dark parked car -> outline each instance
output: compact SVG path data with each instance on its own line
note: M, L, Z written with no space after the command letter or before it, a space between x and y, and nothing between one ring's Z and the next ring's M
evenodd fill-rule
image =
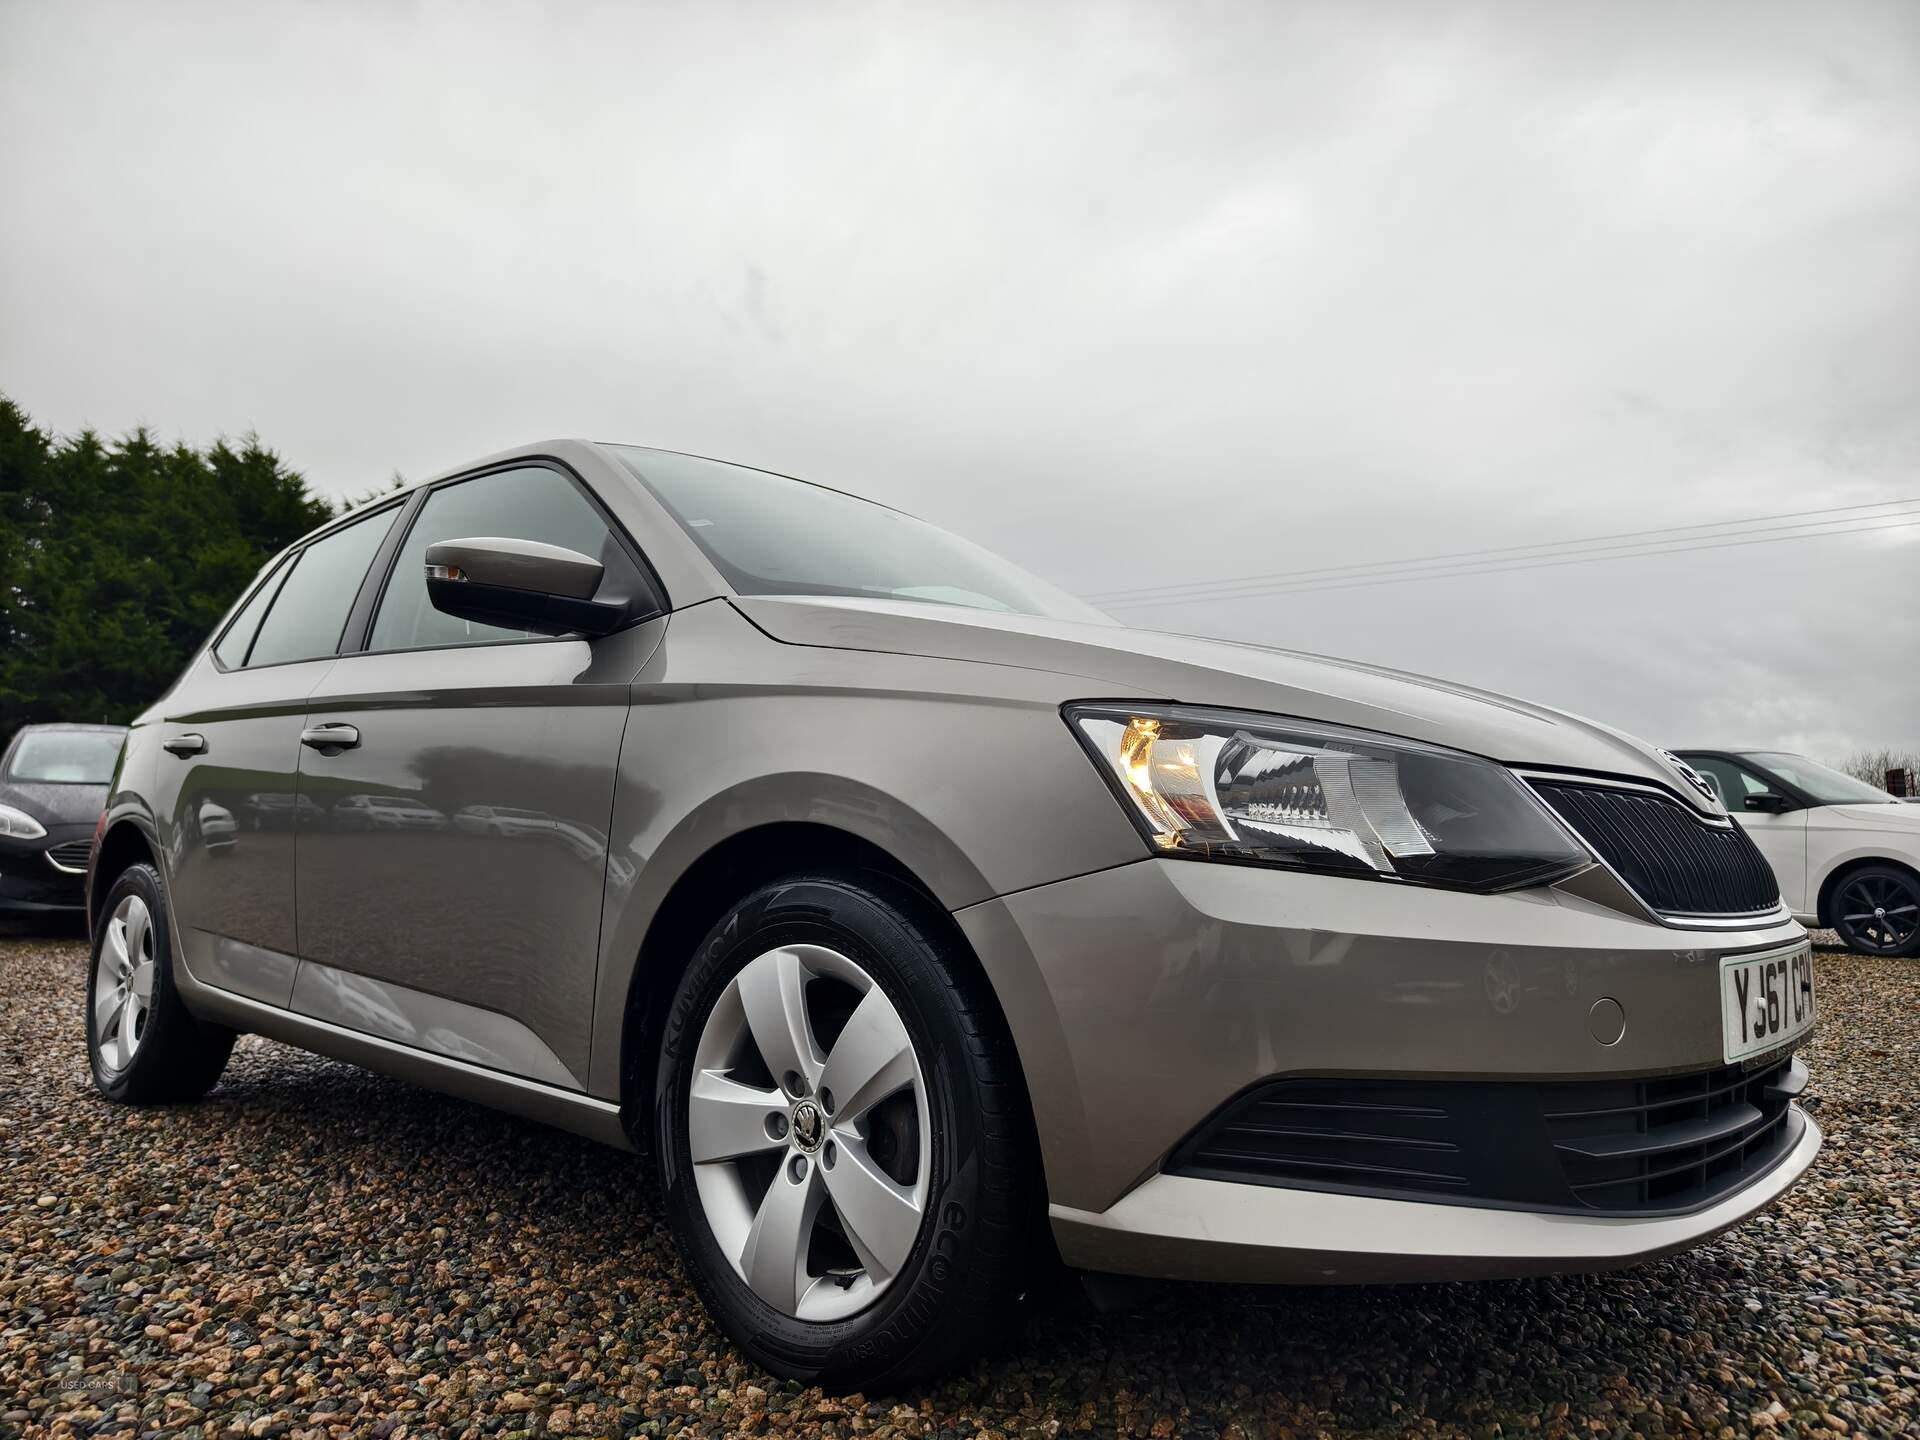
M104 808L110 782L126 730L123 726L49 724L25 726L14 735L0 763L0 913L83 913L85 877L94 829Z

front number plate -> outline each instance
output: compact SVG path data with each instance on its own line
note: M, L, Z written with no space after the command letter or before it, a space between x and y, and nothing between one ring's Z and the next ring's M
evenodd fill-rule
M1777 1047L1805 1033L1814 1023L1815 1009L1812 954L1809 944L1796 949L1757 956L1728 957L1722 961L1721 976L1724 1059L1730 1063Z

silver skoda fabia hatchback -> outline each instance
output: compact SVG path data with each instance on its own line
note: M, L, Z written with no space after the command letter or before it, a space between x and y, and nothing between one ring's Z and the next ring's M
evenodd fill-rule
M892 510L814 485L672 452L565 441L498 455L332 522L277 557L126 742L93 853L88 1038L98 1088L128 1103L191 1098L216 1082L238 1031L259 1032L644 1152L702 1298L745 1352L777 1374L882 1389L948 1365L981 1343L1051 1263L1151 1276L1318 1283L1505 1276L1622 1265L1695 1245L1775 1199L1810 1166L1822 1137L1795 1102L1808 1076L1793 1052L1815 1021L1810 949L1753 846L1687 765L1608 728L1512 699L1318 656L1129 630L967 542Z

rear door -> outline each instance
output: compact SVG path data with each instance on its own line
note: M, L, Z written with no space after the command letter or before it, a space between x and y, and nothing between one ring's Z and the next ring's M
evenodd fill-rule
M320 535L286 557L254 590L215 643L163 702L160 768L156 780L157 822L177 931L189 971L201 981L284 1007L289 1001L298 955L294 900L297 765L307 697L333 665L348 614L399 509L391 506Z
M309 697L300 763L303 804L297 881L302 961L293 1008L414 1046L558 1086L585 1088L610 814L631 678L658 642L664 618L595 639L538 637L458 619L432 608L425 586L424 552L435 541L484 536L544 541L594 556L606 569L598 599L628 598L651 587L639 557L578 480L554 465L522 463L434 486L414 511L369 624L364 651L343 656Z

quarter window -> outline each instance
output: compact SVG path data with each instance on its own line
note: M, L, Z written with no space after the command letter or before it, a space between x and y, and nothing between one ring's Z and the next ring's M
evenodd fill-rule
M492 473L432 490L401 547L373 625L369 650L428 648L523 639L531 633L451 616L432 607L425 584L425 552L430 545L450 539L496 537L530 540L561 546L598 560L605 569L594 599L604 602L632 600L646 589L639 569L599 513L565 475L541 465Z
M332 532L302 549L270 607L245 662L250 667L335 655L349 612L368 568L399 511L391 508Z
M264 615L285 575L285 569L278 569L258 587L215 647L214 653L224 667L231 669L239 668L245 664L250 647Z

